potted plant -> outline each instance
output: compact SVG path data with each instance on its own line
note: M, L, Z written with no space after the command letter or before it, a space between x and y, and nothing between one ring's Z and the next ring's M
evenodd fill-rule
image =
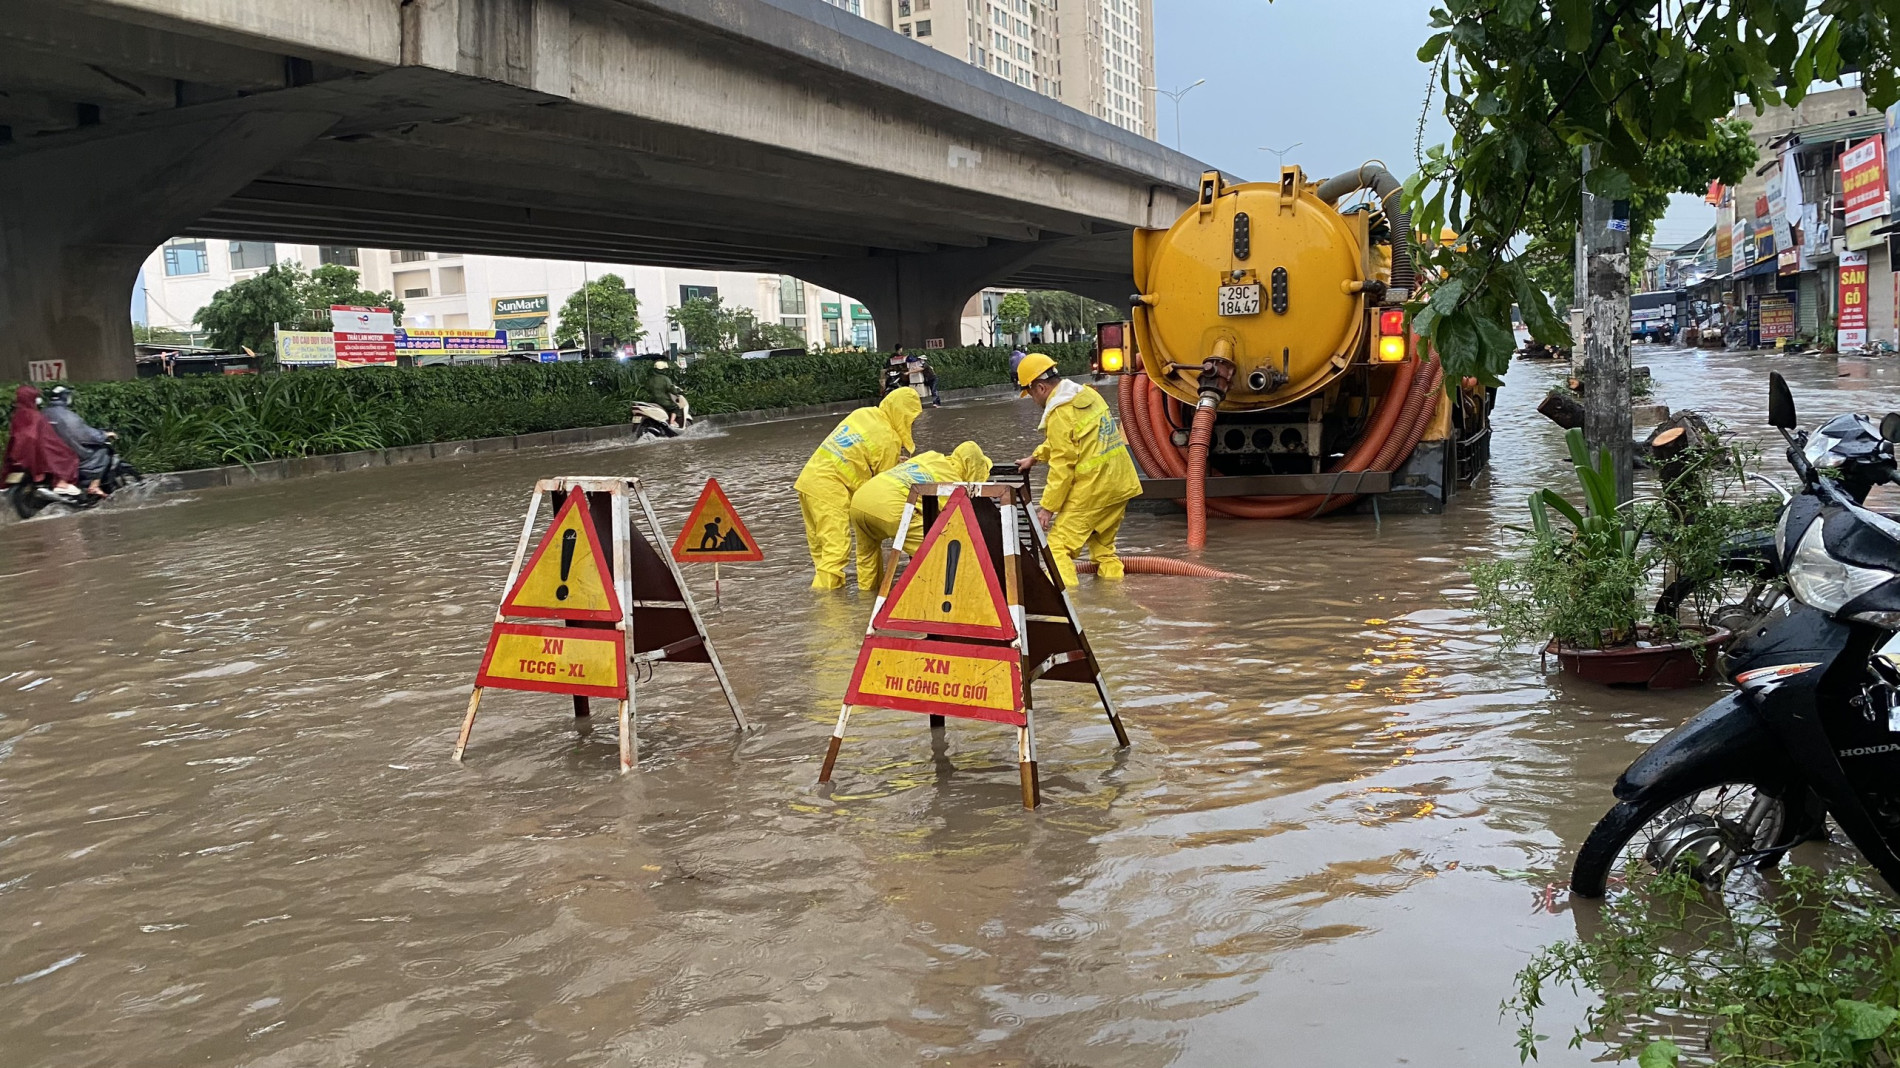
M1507 645L1542 639L1565 671L1596 682L1664 688L1692 685L1713 675L1716 651L1730 639L1730 632L1697 619L1686 623L1674 615L1657 615L1649 598L1659 576L1687 576L1690 595L1722 581L1719 573L1702 574L1700 558L1739 517L1713 505L1690 512L1680 506L1684 484L1709 478L1714 458L1685 465L1660 498L1619 506L1611 457L1606 452L1590 457L1580 429L1571 429L1565 437L1583 497L1582 508L1551 488L1539 489L1530 495L1531 527L1514 529L1524 541L1506 556L1470 564L1479 611ZM1685 596L1678 601L1701 603L1700 598Z

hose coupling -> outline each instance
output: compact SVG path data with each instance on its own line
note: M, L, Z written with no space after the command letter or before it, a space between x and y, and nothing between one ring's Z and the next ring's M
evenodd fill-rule
M1200 398L1199 407L1217 406L1230 391L1237 368L1233 361L1217 354L1204 361L1198 383Z

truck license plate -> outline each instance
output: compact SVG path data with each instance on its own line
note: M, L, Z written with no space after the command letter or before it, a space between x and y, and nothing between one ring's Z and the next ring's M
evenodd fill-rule
M1243 285L1227 285L1219 287L1218 302L1218 315L1223 316L1258 315L1261 309L1261 284L1255 283Z

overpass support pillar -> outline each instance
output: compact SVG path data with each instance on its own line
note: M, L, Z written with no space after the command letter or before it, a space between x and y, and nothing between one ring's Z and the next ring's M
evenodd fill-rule
M160 123L123 133L102 129L71 135L52 145L14 145L0 150L0 290L0 381L26 379L28 361L63 359L73 379L127 379L135 374L130 327L130 298L141 264L154 248L335 124L337 117L328 113L252 113Z
M880 349L900 344L912 349L941 338L945 346L960 346L962 311L972 294L1030 262L1047 250L1037 243L997 243L982 248L811 262L787 266L784 272L850 296L864 304L874 317Z

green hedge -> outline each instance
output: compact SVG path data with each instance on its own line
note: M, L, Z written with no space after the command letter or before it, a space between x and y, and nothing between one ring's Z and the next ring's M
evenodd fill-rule
M633 400L645 395L646 364L589 361L580 363L300 371L246 376L198 376L75 384L75 406L93 425L119 430L128 460L148 471L175 470L413 444L623 423ZM670 373L701 414L835 403L876 397L883 354L815 353L757 361L716 354ZM940 391L1005 382L1009 349L972 347L931 351ZM1086 372L1091 347L1086 343L1040 345L1069 373Z

